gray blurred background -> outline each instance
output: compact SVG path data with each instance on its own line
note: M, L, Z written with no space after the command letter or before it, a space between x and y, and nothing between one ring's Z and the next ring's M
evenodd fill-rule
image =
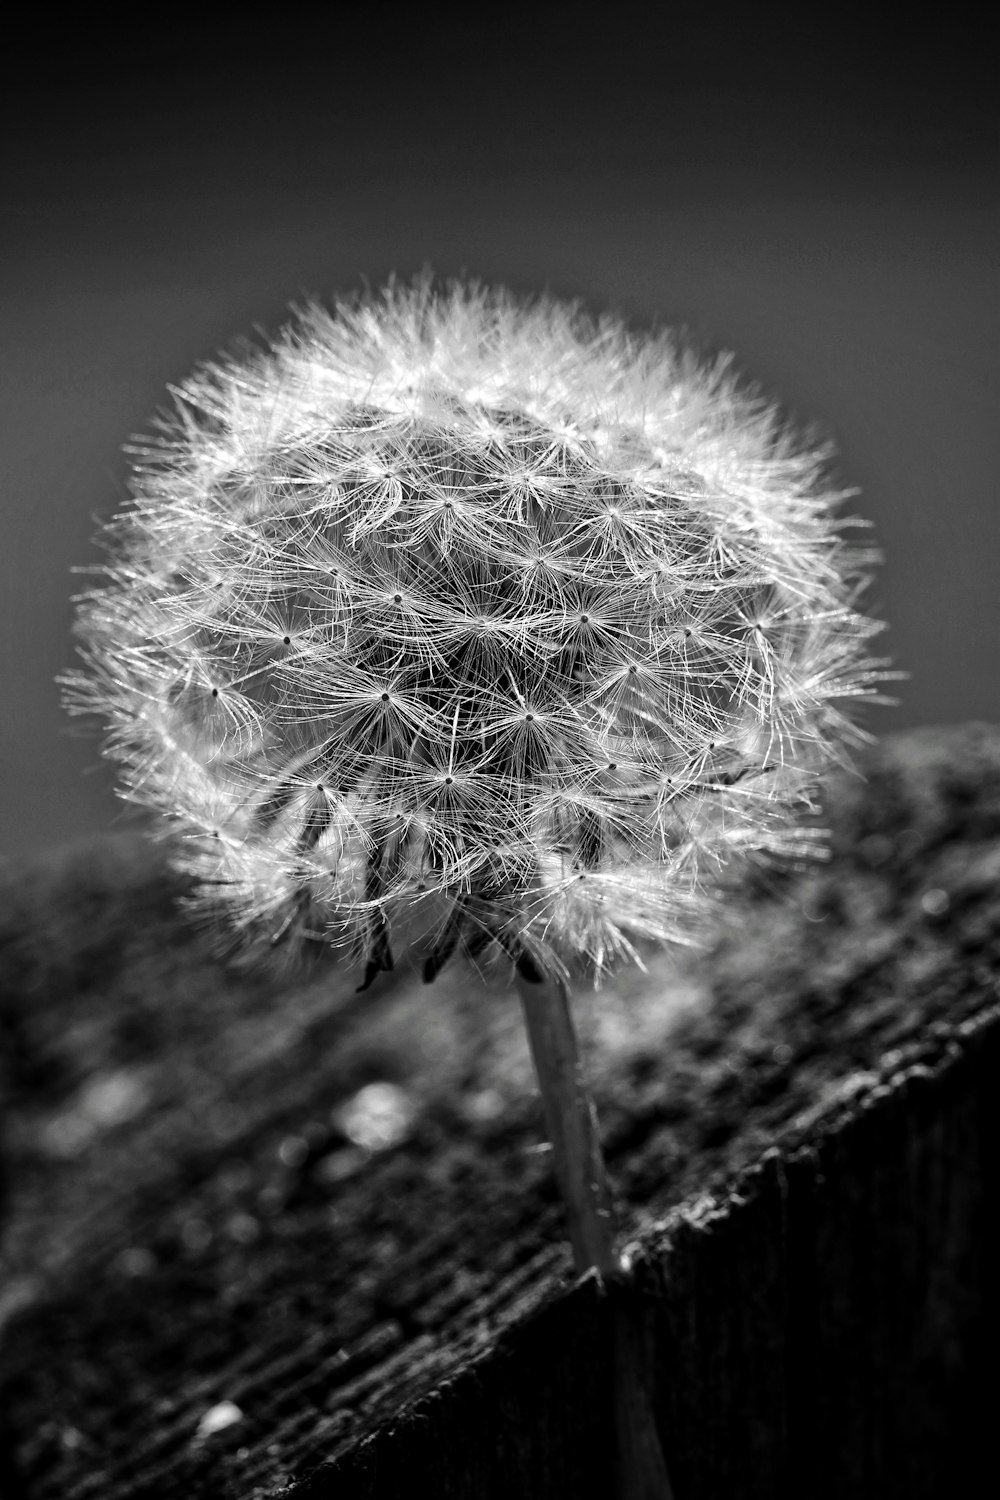
M71 663L71 565L95 562L94 525L126 497L122 441L146 427L168 384L251 328L277 329L289 302L431 268L585 300L642 324L681 324L707 349L734 349L742 369L838 442L842 481L862 487L855 510L871 519L887 559L869 609L892 622L883 645L909 674L896 708L871 711L870 729L1000 716L996 527L997 177L994 48L982 23L948 9L946 30L891 29L804 7L800 18L698 6L682 17L622 5L603 12L507 7L489 19L434 5L409 14L371 3L342 18L288 4L265 29L244 10L224 23L144 11L134 33L95 33L83 19L37 26L0 64L5 127L0 254L0 483L5 525L0 550L1 854L13 858L53 849L121 822L110 770L60 709L53 675Z

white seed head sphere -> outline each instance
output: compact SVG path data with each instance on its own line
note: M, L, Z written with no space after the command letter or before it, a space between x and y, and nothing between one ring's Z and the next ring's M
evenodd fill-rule
M325 309L309 305L268 349L204 367L178 389L156 437L134 448L133 501L104 531L110 554L102 585L79 602L83 668L65 678L70 709L101 714L130 799L159 808L175 826L177 858L209 902L227 904L237 926L271 940L318 936L363 958L366 982L392 963L391 932L421 933L429 976L458 948L475 957L494 944L527 967L583 958L598 973L637 936L675 940L707 911L733 858L802 852L816 835L798 816L818 774L856 734L845 711L883 676L865 644L878 627L855 610L873 559L846 542L826 475L827 453L802 446L763 399L739 385L723 360L707 367L664 335L635 335L613 317L592 321L576 306L426 278Z

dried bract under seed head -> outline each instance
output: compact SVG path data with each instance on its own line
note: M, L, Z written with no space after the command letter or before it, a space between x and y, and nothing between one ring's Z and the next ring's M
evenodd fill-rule
M106 581L79 604L84 668L66 677L69 707L102 715L130 798L160 808L178 827L177 857L212 903L227 902L238 924L275 940L309 934L361 952L369 978L390 964L393 929L424 933L430 976L458 949L476 956L494 943L525 963L584 956L598 972L637 935L675 940L714 898L718 872L736 856L801 853L815 836L797 817L818 772L857 735L843 709L874 692L881 673L865 644L878 627L855 610L873 557L846 544L825 477L825 455L800 446L768 404L739 387L724 361L707 368L662 335L637 337L611 317L594 323L574 306L424 278L368 299L306 308L267 351L203 368L178 389L159 436L135 449L134 502L108 526Z

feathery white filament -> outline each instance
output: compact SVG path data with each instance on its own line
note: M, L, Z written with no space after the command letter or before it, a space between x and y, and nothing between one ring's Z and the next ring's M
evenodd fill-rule
M611 317L592 323L577 308L459 283L440 290L425 278L370 299L306 309L265 353L204 367L179 388L159 436L135 449L134 503L108 527L107 583L81 600L79 629L86 668L66 677L70 708L102 715L130 797L158 808L179 825L178 858L212 902L227 901L239 924L277 938L307 933L362 949L369 977L391 963L391 928L426 907L433 973L455 948L587 958L597 971L630 946L629 934L672 940L712 901L717 872L736 856L802 853L815 838L796 818L816 776L856 735L840 705L874 693L882 665L866 656L874 625L855 608L873 557L846 544L824 476L827 455L798 446L770 406L742 390L724 364L705 369L664 336L637 338Z

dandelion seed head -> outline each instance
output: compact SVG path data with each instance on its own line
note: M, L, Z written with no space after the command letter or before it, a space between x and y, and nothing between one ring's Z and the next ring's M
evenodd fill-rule
M801 857L816 841L801 816L819 776L861 737L850 712L886 675L867 647L878 626L857 610L874 557L846 540L825 453L796 441L773 407L741 385L726 362L702 364L665 335L636 335L614 318L589 319L578 307L464 283L439 287L426 277L366 298L305 307L265 351L204 366L177 388L155 436L133 445L132 503L106 526L104 582L78 603L82 667L64 677L68 707L104 719L107 752L122 765L122 794L166 815L178 864L194 876L204 902L227 907L237 930L280 944L318 938L360 956L367 981L392 963L392 933L421 934L433 973L455 952L499 951L558 963L582 958L596 972L637 955L636 940L675 941L696 930L724 889L723 874L746 859Z

